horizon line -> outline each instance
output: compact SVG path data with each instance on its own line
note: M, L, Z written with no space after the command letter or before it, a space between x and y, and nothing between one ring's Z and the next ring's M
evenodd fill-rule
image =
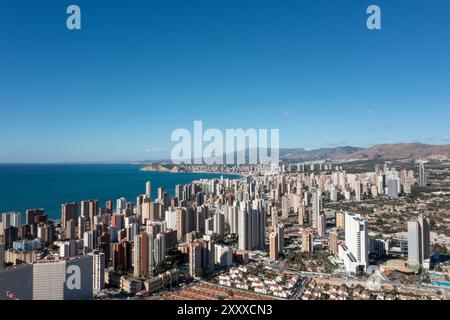
M0 160L0 165L6 165L21 164L25 165L66 164L120 164L141 165L151 163L163 163L168 162L169 164L173 164L171 159L166 158L162 158L158 159L134 159L112 160L84 160L72 161L68 160L60 161L21 161L1 162ZM416 142L401 142L397 143L384 143L376 144L366 147L346 145L338 146L333 146L314 148L292 147L283 147L278 150L302 150L306 152L313 152L318 150L329 149L348 148L352 148L369 149L376 146L385 145L397 145L414 144L432 146L450 146L450 143L443 144L439 144ZM135 163L133 162L146 162L144 163ZM249 151L249 148L246 148L245 151ZM243 150L237 150L234 152L238 152ZM226 156L226 154L222 154L222 156ZM200 165L206 165L205 163Z

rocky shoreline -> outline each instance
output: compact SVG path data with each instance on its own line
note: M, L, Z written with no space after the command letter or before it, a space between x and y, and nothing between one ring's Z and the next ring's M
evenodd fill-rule
M246 176L241 173L230 172L214 171L195 171L187 169L181 166L171 165L166 166L161 164L150 164L139 169L140 171L145 172L159 172L180 173L187 173L208 174L213 174L234 175L243 177Z

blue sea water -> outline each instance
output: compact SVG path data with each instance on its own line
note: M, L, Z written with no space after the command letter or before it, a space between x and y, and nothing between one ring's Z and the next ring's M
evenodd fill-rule
M175 185L188 183L201 178L219 178L222 174L204 173L181 173L159 172L148 172L138 171L143 165L121 164L0 164L0 212L13 211L20 211L24 217L27 208L44 208L48 214L50 219L60 219L60 209L62 203L92 199L98 199L101 207L105 207L105 201L111 199L115 206L115 200L124 197L135 203L137 195L145 192L145 181L152 181L152 198L156 197L158 187L162 186L170 195L174 195ZM223 175L224 178L236 178L236 175Z

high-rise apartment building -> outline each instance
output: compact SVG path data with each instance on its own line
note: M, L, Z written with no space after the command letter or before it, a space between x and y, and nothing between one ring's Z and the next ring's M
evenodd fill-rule
M192 231L193 231L194 219L194 211L190 208L186 208L182 207L184 208L176 208L176 222L177 236L179 241L184 241L186 234Z
M84 217L86 222L88 222L91 227L94 225L94 217L98 215L99 209L98 200L84 200L86 201L81 201L80 211L81 209L80 215Z
M344 230L345 228L345 213L343 212L336 212L336 219L335 217L336 223L336 228L340 230Z
M115 271L119 271L120 270L125 272L131 269L132 255L131 243L126 240L122 240L121 242L117 243L114 244L113 255L113 267Z
M65 239L67 239L71 240L76 238L76 226L77 222L74 220L70 220L66 221L66 227L64 231L65 235Z
M152 234L148 234L144 231L134 237L134 276L144 278L148 277L153 274L154 260L153 254L154 246L154 239Z
M324 237L326 234L326 216L324 213L320 213L318 219L318 221L317 230L320 237Z
M278 258L278 253L279 255L278 248L278 234L275 232L271 232L269 236L269 254L270 258L272 261L276 261Z
M302 252L313 252L313 234L312 230L308 229L303 229L302 236Z
M319 216L322 211L322 190L320 189L313 189L312 192L312 222L313 228L317 229L318 228L318 224Z
M61 243L59 250L61 259L62 258L70 258L77 257L79 252L78 251L79 245L79 241L75 240L71 240Z
M361 182L360 181L356 181L355 184L355 201L360 202L361 202L362 198Z
M232 249L231 247L223 245L215 244L215 263L223 267L228 267L232 265L233 254Z
M1 214L1 221L3 225L3 229L5 230L11 227L13 227L19 229L21 226L21 213L19 212L7 212Z
M215 246L213 241L203 240L196 240L189 244L189 273L192 277L196 277L204 275L205 273L213 270L215 266Z
M430 234L429 221L422 216L419 216L417 220L408 222L408 264L412 266L422 266L424 261L425 260L430 258Z
M123 214L127 207L127 202L126 198L123 197L116 200L116 213L119 214Z
M112 214L113 214L113 204L112 200L107 200L105 203L105 207L107 211L107 213Z
M284 240L285 242L284 235L284 228L285 228L284 224L278 224L275 229L275 231L277 235L277 246L278 254L282 254L284 251Z
M104 275L105 271L105 254L97 250L92 251L93 263L93 289L96 293L104 289L105 279Z
M334 254L337 255L338 253L339 242L338 231L337 229L331 229L329 233L329 238L328 243L329 251Z
M427 180L426 171L424 165L425 164L421 162L419 165L419 186L422 187L426 187L427 185Z
M153 258L154 256L154 264L155 268L157 266L164 261L167 248L167 237L165 233L158 233L155 238L154 241L154 250L153 248L154 253ZM153 271L153 267L152 265L152 269Z
M301 226L303 226L305 221L306 209L304 203L300 203L298 213L298 224Z
M40 223L37 228L37 236L41 241L47 245L53 242L55 236L54 233L55 233L53 225L49 223Z
M82 239L86 230L86 221L84 217L82 216L81 215L78 219L78 229L77 234L79 239Z
M145 194L146 198L150 200L151 202L151 196L152 198L151 191L151 183L152 182L148 181L146 183L146 192Z
M368 265L369 244L368 233L368 225L367 221L357 214L347 212L345 218L345 244L341 244L339 247L339 257L343 260L347 272L354 273L366 270Z
M244 250L264 250L265 246L265 230L266 216L264 210L260 205L259 208L255 202L253 204L249 201L245 203L241 203L241 209L239 215L239 221L238 225L239 229L239 249Z
M398 198L400 193L400 179L398 178L394 178L392 179L388 179L387 182L387 195L392 198Z
M238 225L239 219L239 208L236 206L231 206L228 208L229 216L230 234L238 234L238 229L239 229Z
M83 238L83 249L84 253L88 253L92 251L97 248L97 240L98 235L97 230L91 230L85 232Z
M65 230L67 221L72 220L78 220L78 205L75 201L71 203L63 203L61 206L61 225L64 230Z
M223 213L218 211L214 214L213 219L213 232L219 236L221 238L225 236L225 217Z
M338 195L336 187L333 185L330 190L330 201L334 202L338 201Z
M283 196L281 200L282 208L282 212L281 216L283 220L288 219L289 211L290 210L289 199L287 196Z
M38 223L42 221L40 220L44 215L45 217L45 210L43 209L27 209L26 212L26 224L30 225Z

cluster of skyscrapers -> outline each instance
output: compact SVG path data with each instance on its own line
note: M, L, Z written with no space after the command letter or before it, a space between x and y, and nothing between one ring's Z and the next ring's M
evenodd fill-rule
M291 166L269 174L253 173L239 179L221 179L201 180L175 187L175 195L171 196L162 188L158 188L154 200L150 181L145 184L145 193L137 196L135 203L122 198L105 202L103 208L96 199L61 204L61 222L49 220L44 209L27 209L24 225L20 213L13 212L1 214L0 269L5 269L6 264L13 266L0 272L0 289L12 292L20 298L40 299L90 298L117 274L122 275L121 284L127 276L135 279L128 286L140 281L149 281L163 272L160 267L170 251L188 254L188 275L195 277L213 273L216 269L247 261L249 251L267 252L270 259L275 262L285 250L285 225L298 224L302 252L314 252L315 238L328 240L329 250L341 259L347 271L353 273L365 271L369 263L368 222L360 214L339 212L334 215L335 229L328 228L330 218L324 210L324 201L361 201L365 198L387 195L393 197L410 192L411 185L415 183L414 172L377 166L374 173L348 174L341 167L322 166L323 171L306 171L304 165L299 165L297 173ZM430 255L429 224L422 216L408 224L409 264L420 266ZM425 170L422 163L419 168L419 185L426 185ZM345 231L345 241L340 241L340 231ZM78 271L82 274L81 278L71 279ZM23 283L19 279L30 279L31 285ZM223 244L225 239L229 239L228 245Z

